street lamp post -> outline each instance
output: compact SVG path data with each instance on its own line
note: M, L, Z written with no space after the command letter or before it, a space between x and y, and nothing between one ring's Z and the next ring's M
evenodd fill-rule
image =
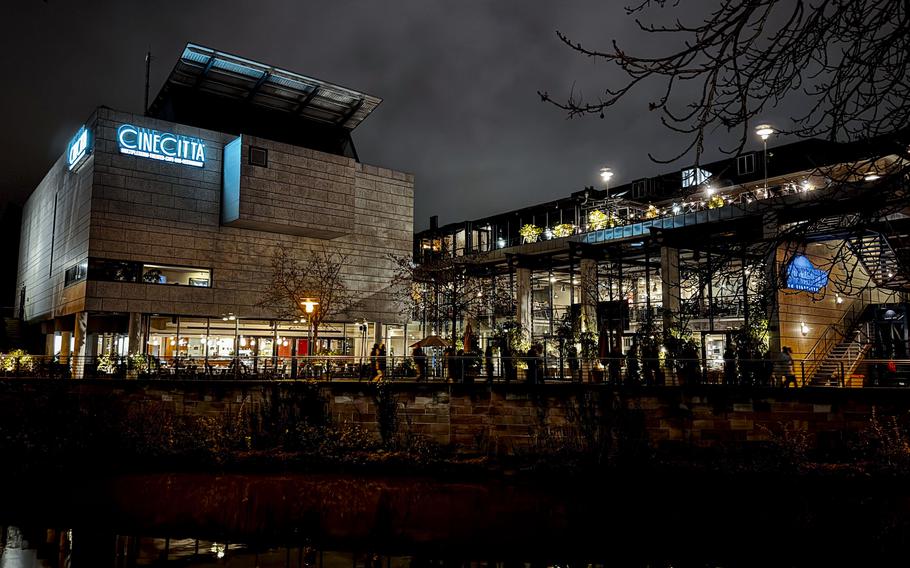
M307 355L309 356L313 354L312 344L313 328L312 319L316 308L319 304L319 302L311 299L303 299L300 303L304 308L306 314L308 326L308 332Z
M776 132L770 124L761 124L756 127L755 132L761 139L763 143L763 154L764 176L764 183L765 197L768 198L768 187L767 183L768 181L767 158L767 139Z
M609 183L614 174L610 167L602 167L600 170L600 176L603 183L607 192L607 196L609 199Z

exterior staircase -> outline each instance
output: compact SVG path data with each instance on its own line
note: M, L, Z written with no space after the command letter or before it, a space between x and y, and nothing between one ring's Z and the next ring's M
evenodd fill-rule
M877 286L896 290L905 290L910 289L910 279L906 271L902 269L902 264L890 240L884 234L873 231L869 231L860 236L849 238L848 244L872 280ZM895 240L900 238L896 235Z
M859 297L853 299L840 319L827 327L802 362L803 384L811 386L846 386L847 380L871 348L871 342L861 326L870 305L865 294Z
M867 334L858 328L852 337L847 337L833 347L827 356L817 366L808 384L812 386L863 386L852 384L850 377L868 353L872 346Z

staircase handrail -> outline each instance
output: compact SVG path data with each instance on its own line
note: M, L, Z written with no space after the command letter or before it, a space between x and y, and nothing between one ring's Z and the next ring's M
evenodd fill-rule
M804 381L808 382L814 375L824 359L848 332L855 324L857 319L863 312L869 303L866 297L867 291L865 291L853 299L837 322L828 325L804 358ZM871 300L871 292L868 299Z

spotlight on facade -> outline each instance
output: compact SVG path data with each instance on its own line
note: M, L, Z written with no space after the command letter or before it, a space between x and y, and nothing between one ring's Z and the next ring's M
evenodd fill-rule
M809 332L809 328L805 322L801 322L800 327L800 331L803 337L807 336Z
M756 125L755 133L760 137L762 141L766 141L771 135L775 133L774 129L771 125L767 124L762 124L757 126Z

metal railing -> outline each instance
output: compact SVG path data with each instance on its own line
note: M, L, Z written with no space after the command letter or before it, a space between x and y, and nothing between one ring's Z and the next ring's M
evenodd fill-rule
M795 361L791 371L774 359L739 360L735 359L670 359L666 357L630 359L626 356L597 358L569 357L488 357L479 354L460 356L429 356L422 358L395 356L380 357L338 356L206 358L183 357L159 358L148 356L101 356L97 357L41 356L0 357L0 378L187 380L238 380L261 381L297 380L336 381L372 381L477 383L481 382L541 384L579 382L612 384L618 386L667 386L714 385L759 387L808 386L809 369L817 368L819 361L807 360ZM903 386L910 383L910 361L868 360L862 362L863 374L855 377L862 382L850 381L855 366L839 360L832 374L832 386Z
M803 366L802 382L811 382L819 368L824 362L828 360L828 356L835 347L846 339L849 333L854 327L870 302L865 292L859 296L853 298L838 321L829 325L806 355Z

